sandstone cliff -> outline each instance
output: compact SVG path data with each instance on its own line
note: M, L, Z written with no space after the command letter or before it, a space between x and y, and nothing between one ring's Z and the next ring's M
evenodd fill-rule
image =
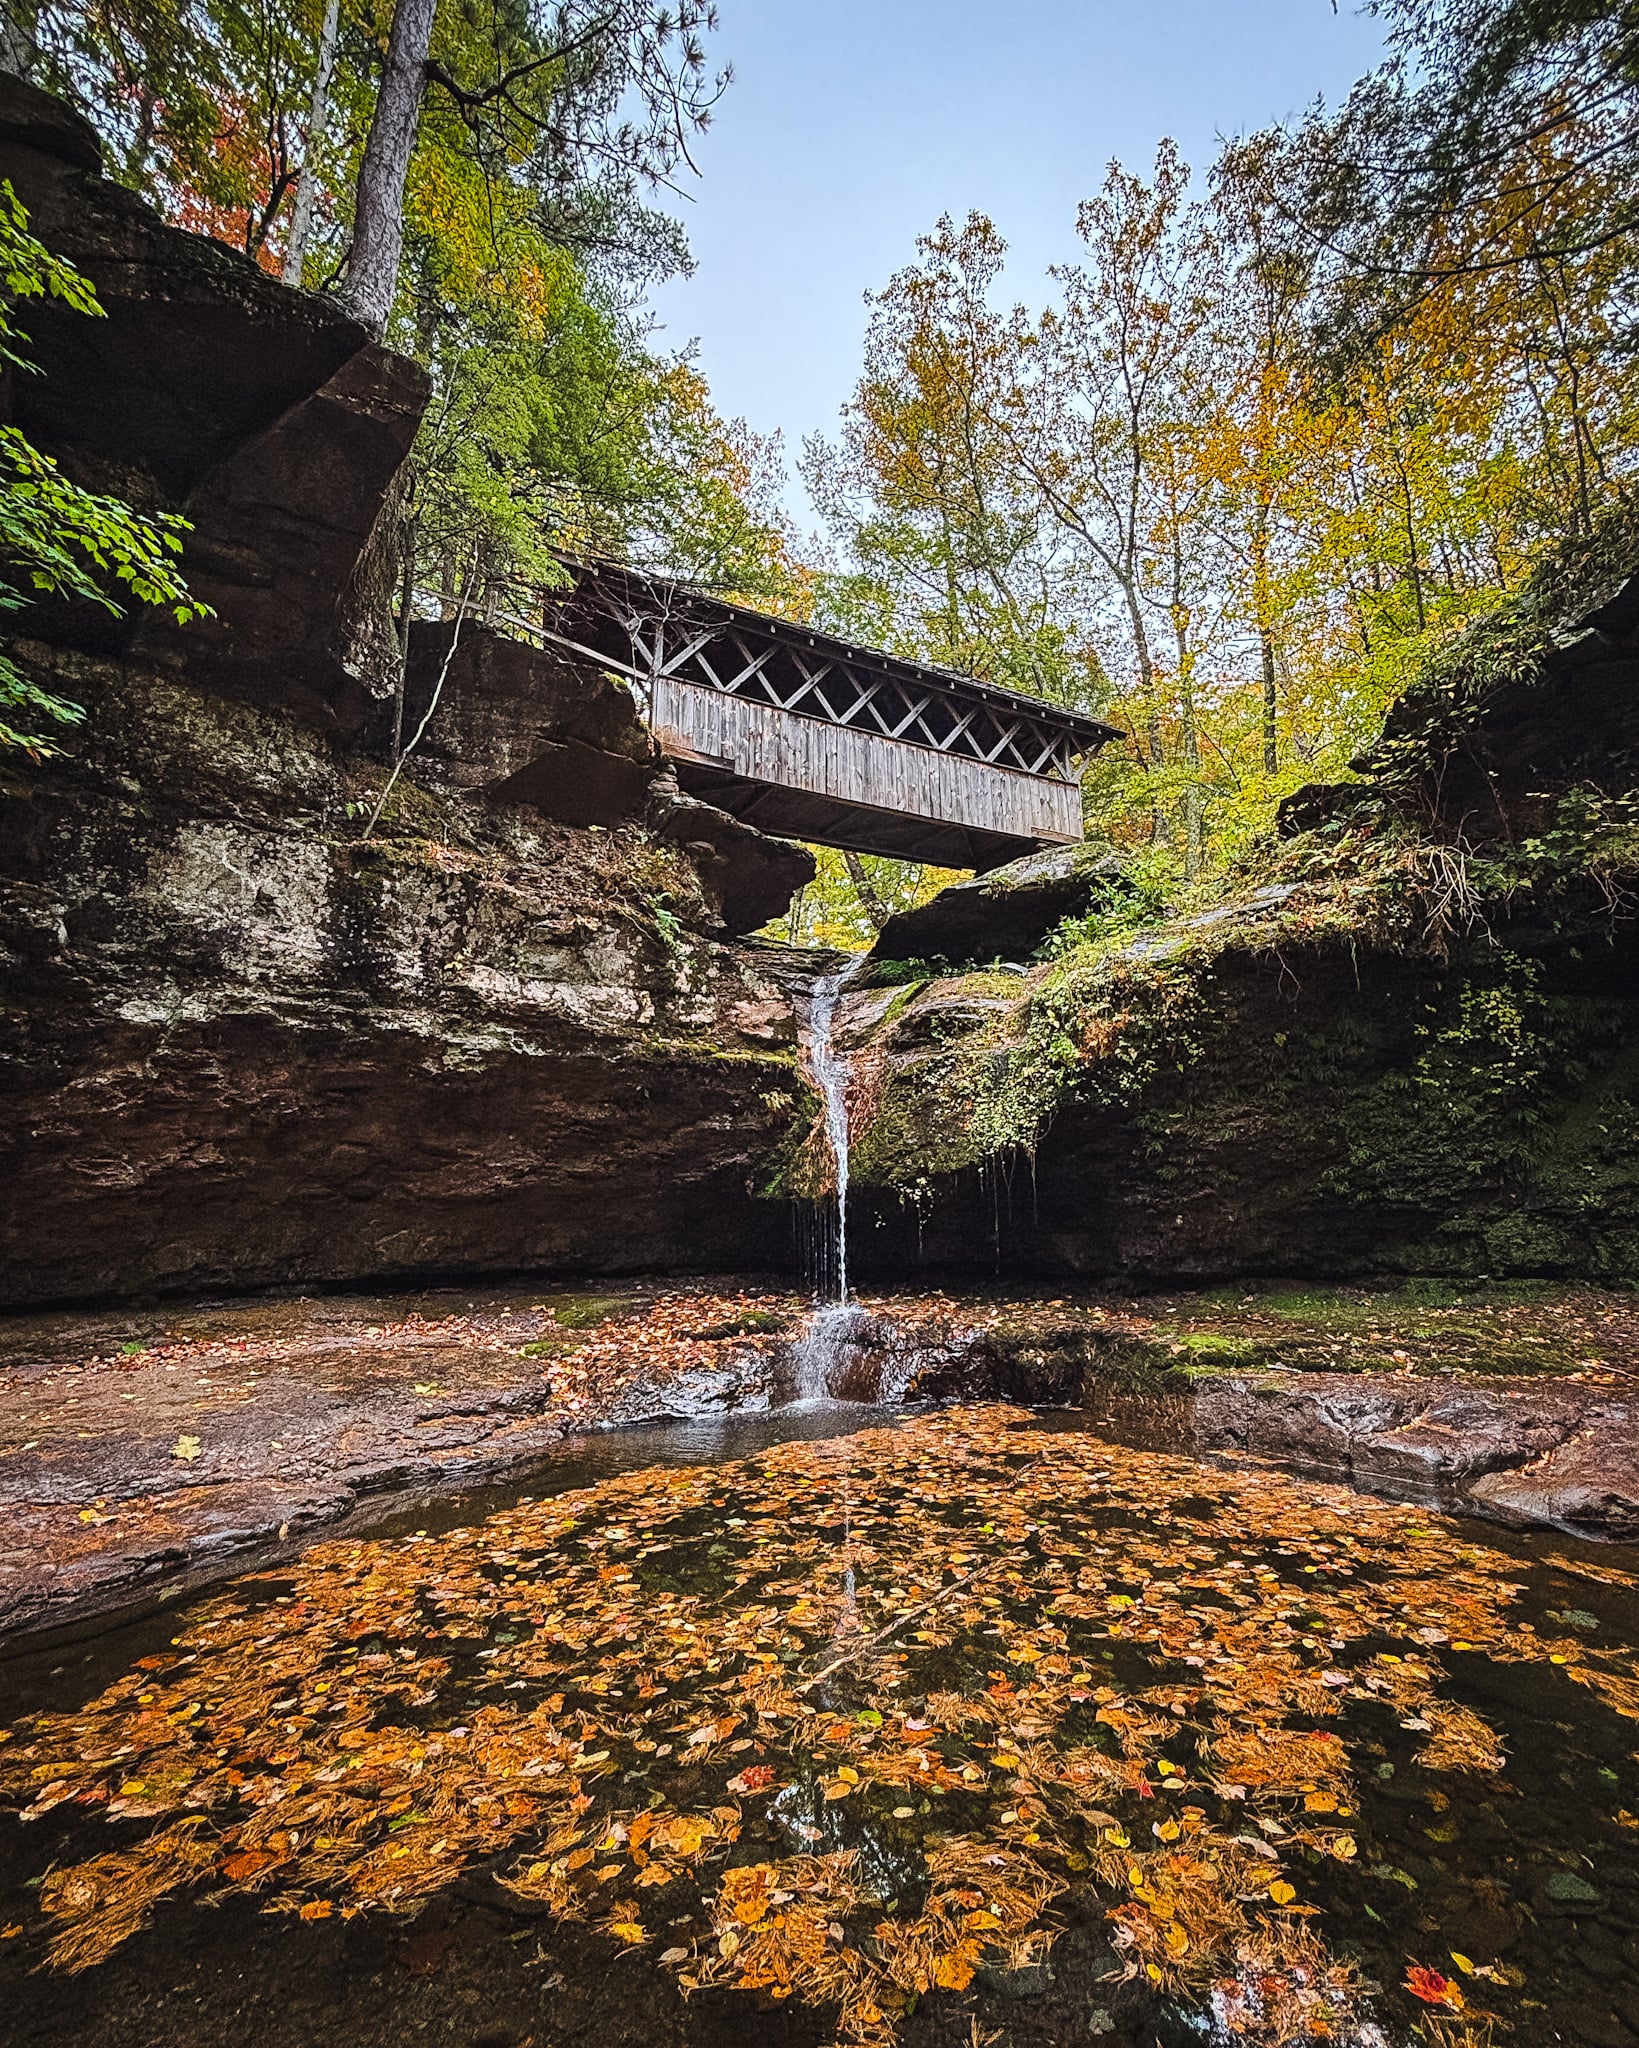
M469 628L430 736L371 835L392 671L376 529L426 396L421 374L312 296L292 293L219 246L172 229L100 174L90 133L45 96L9 80L0 87L0 162L43 236L94 278L109 318L95 322L40 308L30 325L43 376L11 380L12 415L80 481L188 514L187 575L217 616L197 628L38 607L22 615L18 659L89 714L60 758L11 775L0 811L1 1295L14 1302L425 1273L777 1263L787 1252L787 1215L753 1190L803 1097L790 1002L774 960L728 936L781 908L810 857L678 796L624 690ZM412 654L411 695L448 650L432 625Z

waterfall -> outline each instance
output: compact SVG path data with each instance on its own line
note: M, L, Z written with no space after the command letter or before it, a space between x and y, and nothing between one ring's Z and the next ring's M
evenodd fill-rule
M848 1303L847 1211L849 1172L848 1064L834 1043L834 1024L840 996L867 957L859 954L838 971L816 981L807 1017L810 1071L823 1097L826 1133L833 1153L836 1185L834 1246L835 1304L842 1307ZM820 1282L823 1289L834 1262L828 1259Z
M823 1099L825 1128L834 1159L836 1191L834 1217L816 1278L822 1301L809 1332L795 1349L799 1399L822 1399L830 1395L838 1382L849 1342L858 1328L859 1312L849 1301L847 1222L849 1174L848 1062L835 1045L834 1026L840 997L867 957L859 954L839 970L816 981L806 1014L809 1069Z

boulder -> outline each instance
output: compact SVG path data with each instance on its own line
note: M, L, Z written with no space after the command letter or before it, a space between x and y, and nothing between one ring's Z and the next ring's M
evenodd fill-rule
M8 378L8 417L82 486L116 493L146 510L181 510L191 522L182 565L193 591L215 614L180 631L165 614L138 607L117 619L95 607L38 604L28 615L31 635L106 653L140 643L169 664L209 661L235 693L357 729L383 683L391 577L360 576L361 559L416 431L429 387L420 367L375 345L366 330L316 295L291 289L221 243L169 226L136 195L101 175L99 142L77 113L13 76L0 74L0 169L28 210L32 231L92 279L106 318L86 318L49 299L28 305L29 353L46 374Z
M796 892L815 878L817 862L805 845L768 835L723 811L681 793L669 768L654 781L649 818L659 837L684 849L700 875L703 889L716 902L725 929L732 934L752 931L785 912Z
M1087 843L1048 848L947 888L929 902L889 918L872 951L878 960L920 960L961 963L998 959L1019 960L1031 954L1064 917L1082 915L1119 894L1125 886L1119 857L1104 844Z
M1634 1404L1612 1403L1609 1412L1527 1465L1482 1477L1470 1490L1472 1498L1489 1514L1524 1525L1545 1524L1579 1534L1595 1534L1631 1542L1639 1537L1639 1419Z
M428 622L412 627L403 726L406 742L427 722L415 755L418 775L444 790L481 792L498 803L527 805L559 823L608 827L633 821L644 811L659 764L658 751L625 687L589 665L576 663L467 621L457 637L454 622Z
M1580 813L1594 794L1621 799L1639 778L1639 694L1633 688L1639 631L1639 521L1624 511L1591 538L1544 560L1520 594L1434 656L1390 709L1380 736L1349 765L1365 781L1306 785L1284 801L1278 818L1283 835L1319 830L1390 808L1469 848L1512 843L1545 830L1564 830L1555 812L1560 793L1576 789Z
M454 621L418 622L411 629L404 717L405 738L413 734L438 693L437 707L415 755L419 763L447 788L499 788L526 769L545 746L571 743L619 757L653 774L659 766L659 754L628 689L591 665L574 661L468 620L457 635Z

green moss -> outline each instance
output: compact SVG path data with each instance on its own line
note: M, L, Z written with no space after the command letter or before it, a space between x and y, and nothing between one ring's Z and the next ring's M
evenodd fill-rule
M1256 1302L1261 1312L1292 1320L1310 1321L1335 1319L1347 1313L1343 1297L1335 1292L1286 1292L1260 1296Z
M583 1348L580 1342L570 1338L547 1338L534 1341L521 1347L520 1356L535 1359L570 1355Z
M695 1340L707 1342L760 1335L779 1334L789 1327L790 1317L776 1311L764 1310L748 1310L742 1314L684 1333Z
M558 1324L569 1330L590 1330L617 1315L629 1311L638 1305L638 1297L630 1295L576 1296L554 1298L549 1305Z
M1198 1356L1209 1357L1221 1363L1247 1360L1256 1355L1258 1347L1246 1339L1213 1332L1191 1331L1183 1334L1180 1340L1187 1351Z

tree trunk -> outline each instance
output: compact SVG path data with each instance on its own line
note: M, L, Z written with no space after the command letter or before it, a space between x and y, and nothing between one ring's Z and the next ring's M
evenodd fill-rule
M413 618L415 579L415 540L413 527L406 527L401 536L402 553L397 634L398 665L395 685L392 756L395 767L401 757L403 742L403 719L407 689L410 635Z
M316 198L316 154L323 143L327 127L329 94L335 59L339 25L339 0L328 0L321 33L315 79L303 141L295 205L282 265L282 280L296 289L302 284L307 246L310 238Z
M1178 704L1182 734L1182 756L1191 776L1184 793L1184 862L1186 879L1194 880L1203 872L1205 855L1205 825L1200 773L1201 758L1193 684L1194 652L1189 643L1189 616L1187 608L1175 598L1172 608L1178 670Z
M1278 771L1277 674L1268 556L1269 540L1269 509L1267 501L1260 498L1252 526L1252 566L1253 604L1260 647L1262 696L1262 742L1265 773L1272 776Z
M7 5L0 8L0 70L26 80L30 79L39 56L35 21L36 11L33 6Z
M353 239L337 303L378 338L384 334L396 292L403 240L403 202L408 169L416 138L437 0L397 0L383 75L358 180Z
M844 850L842 856L847 873L869 921L878 933L883 929L892 913L891 908L880 895L867 873L859 856L853 852Z

